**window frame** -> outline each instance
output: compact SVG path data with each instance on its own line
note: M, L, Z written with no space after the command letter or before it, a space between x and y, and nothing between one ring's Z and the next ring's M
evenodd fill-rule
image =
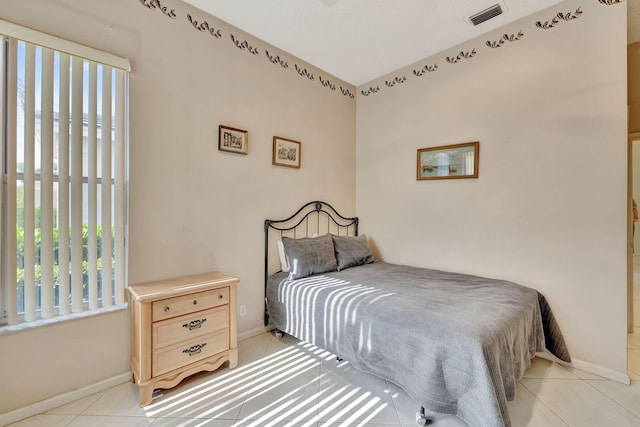
M6 201L13 196L14 203L3 203L0 212L0 304L0 334L5 326L47 323L52 319L57 322L65 317L73 318L111 310L120 306L126 306L125 293L128 264L128 178L129 116L129 73L131 69L129 60L125 58L0 19L0 84L4 88L9 87L9 91L3 95L4 89L0 90L1 99L0 106L0 138L2 145L0 152L0 163L2 178L0 189L0 200ZM83 298L82 307L70 305L68 310L61 310L54 304L54 314L48 319L42 319L40 315L41 306L37 309L38 314L36 319L25 320L24 313L17 314L17 295L9 290L16 284L16 255L9 256L6 245L7 239L15 238L17 225L12 226L10 222L16 223L17 190L8 191L9 183L24 182L24 173L18 172L15 166L7 170L9 158L15 157L15 145L12 153L7 153L10 139L16 137L16 127L9 125L16 116L9 101L18 92L7 84L11 72L8 67L9 62L16 61L14 57L5 62L5 58L11 54L11 49L5 50L8 39L21 41L79 58L92 64L100 64L124 72L119 74L116 70L117 79L113 79L110 90L121 90L122 95L113 101L117 122L112 125L110 118L108 122L117 136L109 142L120 141L117 147L111 147L111 156L120 156L109 163L114 172L108 174L111 182L111 214L115 219L110 222L121 244L116 243L113 248L115 262L122 265L112 272L121 285L114 287L115 299L113 303L103 307L102 301L96 306ZM81 188L91 180L81 171ZM102 186L102 175L92 177L96 186ZM60 169L53 172L53 183L59 183ZM32 173L36 183L42 185L41 173ZM96 150L101 146L96 141ZM71 127L73 120L69 114ZM100 189L98 199L102 198ZM81 131L85 124L80 124ZM85 91L83 87L82 92L84 97Z

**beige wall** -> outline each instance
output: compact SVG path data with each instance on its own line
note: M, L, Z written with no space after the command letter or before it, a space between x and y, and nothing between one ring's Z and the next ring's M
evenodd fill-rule
M239 332L245 336L258 332L262 326L263 292L263 219L283 215L311 199L326 199L346 214L355 214L355 100L342 94L340 87L355 92L354 88L181 2L161 3L176 8L175 20L132 0L21 0L0 0L0 18L131 58L132 68L130 79L130 162L129 283L134 283L218 269L240 278L239 303L247 306L247 316L239 318ZM122 311L108 315L0 336L0 365L4 371L11 366L11 375L2 374L0 414L128 371L129 340L127 311ZM270 165L273 135L302 141L302 168L298 170ZM249 154L245 156L217 151L218 124L249 130ZM222 31L221 40L194 29L187 19L187 13ZM230 33L260 50L258 56L236 47L230 39ZM286 69L269 61L264 50L288 62ZM313 81L296 73L295 64L314 74ZM321 85L319 75L335 84L335 91Z
M629 115L629 133L640 132L640 42L628 45L628 93Z
M626 149L626 7L570 1L555 7L357 88L357 210L363 232L371 237L379 255L387 261L508 279L538 289L547 297L563 330L572 355L579 365L622 380L626 379L626 200L627 194ZM480 140L479 179L416 181L416 149L420 148ZM536 28L535 21L549 21L559 12L575 11L579 6L584 13L578 18L547 30ZM485 42L523 31L523 39L490 49ZM445 58L476 49L476 56L449 64ZM438 70L417 78L412 70L437 63ZM405 76L407 81L389 88L385 82ZM379 86L379 92L364 97L360 91Z
M262 220L288 213L307 199L328 199L337 209L361 215L361 226L385 260L505 278L540 289L551 302L575 359L617 373L626 372L626 228L626 141L625 8L568 1L562 5L563 13L582 6L583 16L547 31L535 28L531 17L491 35L495 38L524 29L525 38L492 51L484 45L488 36L420 62L420 66L438 62L439 71L417 78L410 67L371 83L382 90L366 98L359 93L357 118L354 101L340 94L338 80L334 92L317 82L319 71L306 65L317 77L313 82L295 74L294 58L277 51L290 65L286 70L269 62L264 54L266 44L233 30L261 50L257 57L235 47L229 39L230 27L177 1L171 2L179 16L174 20L133 0L59 0L0 0L0 17L131 58L130 253L129 278L131 283L215 269L240 277L239 303L247 305L248 316L239 319L240 333L250 334L261 326L262 294ZM127 372L129 348L126 311L0 337L0 366L12 366L12 373L3 373L0 413ZM420 183L415 180L416 148L474 140L480 140L480 179ZM303 141L302 170L271 167L271 138L274 134ZM217 126L221 123L250 130L250 151L248 157L217 152ZM219 40L193 29L185 18L188 12L220 28L225 36ZM477 47L477 56L451 66L444 57ZM383 81L406 74L407 82L388 88ZM548 20L560 10L551 9L534 19Z

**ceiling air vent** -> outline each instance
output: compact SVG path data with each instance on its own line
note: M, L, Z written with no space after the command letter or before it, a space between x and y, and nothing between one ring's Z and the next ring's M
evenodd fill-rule
M469 17L470 20L473 24L475 26L486 21L495 17L502 14L503 12L502 8L499 3L492 6L473 15Z

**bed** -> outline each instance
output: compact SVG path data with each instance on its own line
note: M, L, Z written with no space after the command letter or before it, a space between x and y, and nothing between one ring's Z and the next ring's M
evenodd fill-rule
M348 361L356 368L389 380L404 389L423 409L417 415L418 424L425 424L424 408L437 413L454 414L471 426L511 426L506 402L514 399L516 382L529 366L536 352L548 351L562 361L571 362L563 337L544 296L535 290L509 282L462 274L375 261L366 236L358 235L359 218L342 216L327 203L316 201L305 204L293 215L283 220L265 220L265 324L324 349Z

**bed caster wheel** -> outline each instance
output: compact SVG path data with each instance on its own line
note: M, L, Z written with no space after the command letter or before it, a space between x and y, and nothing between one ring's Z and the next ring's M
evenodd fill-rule
M281 338L283 338L284 334L283 332L277 329L276 328L275 333L276 337Z
M416 414L416 421L417 425L421 426L430 425L432 422L432 420L428 419L424 411L424 407L418 412Z

